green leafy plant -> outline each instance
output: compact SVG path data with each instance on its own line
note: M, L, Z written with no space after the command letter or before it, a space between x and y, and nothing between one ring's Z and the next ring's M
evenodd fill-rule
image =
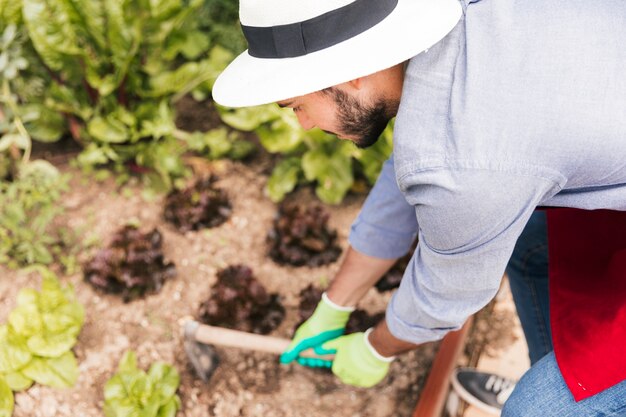
M58 203L62 194L67 188L67 177L60 174L56 168L44 160L34 160L20 165L16 178L12 181L0 181L0 264L6 264L12 268L21 267L31 264L49 264L56 260L62 260L65 256L66 243L62 234L51 222L64 211Z
M160 362L154 363L147 373L137 368L136 354L128 350L120 361L117 372L104 386L104 412L106 417L125 417L130 416L153 417L174 417L181 404L180 399L176 394L180 381L179 374L175 368L167 364Z
M213 156L214 135L203 140L202 134L182 131L175 126L173 104L184 95L196 91L198 95L206 95L218 73L233 56L231 52L213 43L212 32L201 19L207 14L208 3L202 0L18 0L21 5L21 17L17 20L22 23L29 40L28 48L37 53L27 61L31 64L27 75L44 81L38 93L28 95L21 89L16 89L20 105L27 106L40 117L29 118L31 134L36 140L54 141L68 133L85 148L78 158L78 164L88 170L98 165L113 164L119 173L138 172L155 189L170 189L176 181L190 172L180 158L188 148L187 139L204 143L204 148L212 148L206 154ZM227 135L226 140L235 139Z
M17 296L17 307L9 314L8 323L0 325L0 395L0 415L10 415L13 404L11 391L19 391L27 389L35 382L57 388L61 388L73 386L78 376L78 368L76 358L71 350L76 342L84 321L84 310L81 304L76 301L72 287L62 287L54 273L43 267L37 267L43 278L40 292L33 289L22 289Z
M31 143L30 136L26 129L22 118L19 113L17 100L12 90L12 85L18 78L19 73L28 66L22 50L23 42L15 24L9 24L3 31L0 38L0 105L0 153L0 180L10 179L14 175L17 163L21 158L26 162L29 158Z
M60 174L58 170L48 162L41 160L30 161L32 142L27 121L40 116L34 110L24 107L20 107L13 90L19 74L28 67L28 62L22 55L23 38L15 24L10 24L5 29L0 40L0 104L5 105L0 108L0 264L7 264L12 267L17 267L35 263L49 264L56 259L67 258L62 250L66 243L56 229L52 227L52 223L63 210L58 203L62 192L67 189L67 177Z
M294 114L290 111L281 109L275 104L250 108L234 109L220 108L222 120L231 127L244 131L254 131L258 136L263 147L271 153L277 153L284 156L275 167L267 183L266 192L271 199L276 202L280 201L299 184L304 183L316 184L316 195L324 202L330 204L340 204L347 192L355 185L355 172L364 177L371 185L375 182L384 162L391 155L392 145L392 125L388 127L375 145L367 149L359 149L350 142L338 140L335 136L327 134L318 129L307 132L301 128Z
M239 22L239 2L230 0L205 0L205 6L201 12L202 14L200 19L202 27L206 28L212 42L223 46L233 53L237 54L246 49L247 43L243 35Z

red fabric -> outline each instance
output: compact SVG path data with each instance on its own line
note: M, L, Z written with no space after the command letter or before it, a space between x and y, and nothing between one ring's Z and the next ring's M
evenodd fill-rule
M602 210L588 211L573 209L551 209L547 211L548 225L550 285L550 313L555 356L562 374L576 401L581 400L600 392L626 379L626 212Z

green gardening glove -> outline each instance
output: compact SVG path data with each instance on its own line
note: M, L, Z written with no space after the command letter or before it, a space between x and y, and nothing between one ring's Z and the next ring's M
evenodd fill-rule
M332 340L324 344L323 348L327 350L336 350L335 358L332 365L332 371L343 383L355 386L368 388L377 384L385 377L388 372L390 364L394 357L385 358L376 352L369 342L368 337L372 329L370 329L366 332L355 333Z
M291 343L280 358L280 363L287 364L297 359L300 364L312 367L325 367L330 368L333 362L320 359L312 359L305 361L300 360L305 358L299 358L299 353L312 347L316 353L321 355L332 353L322 348L323 343L336 338L343 334L350 314L355 309L352 307L345 307L339 306L330 301L325 293L324 293L312 316L301 325L296 331Z

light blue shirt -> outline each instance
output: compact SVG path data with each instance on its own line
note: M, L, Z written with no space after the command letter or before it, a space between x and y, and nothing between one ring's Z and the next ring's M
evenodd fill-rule
M398 338L418 343L440 339L450 330L458 329L468 317L487 304L499 288L500 281L516 241L536 206L626 210L626 0L568 1L525 0L486 0L464 2L465 14L453 31L435 46L413 58L407 69L401 103L395 126L394 151L351 230L350 243L358 251L378 258L396 258L406 253L414 237L419 234L419 244L399 288L388 306L386 319L391 332Z

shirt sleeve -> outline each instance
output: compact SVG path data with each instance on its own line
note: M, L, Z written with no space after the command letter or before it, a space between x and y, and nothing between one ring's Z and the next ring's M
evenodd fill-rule
M385 259L394 259L404 256L409 250L417 235L418 227L414 209L406 200L399 188L396 180L392 155L384 164L378 179L367 198L359 214L352 225L349 237L349 241L352 247L358 251L369 256Z
M467 318L486 305L496 293L516 241L536 206L547 195L554 194L559 187L551 180L513 173L484 170L466 170L456 172L442 169L412 175L400 180L407 199L413 206L420 228L418 247L406 270L400 287L388 305L386 319L390 331L397 338L415 343L422 343L441 339L447 332L460 328Z

